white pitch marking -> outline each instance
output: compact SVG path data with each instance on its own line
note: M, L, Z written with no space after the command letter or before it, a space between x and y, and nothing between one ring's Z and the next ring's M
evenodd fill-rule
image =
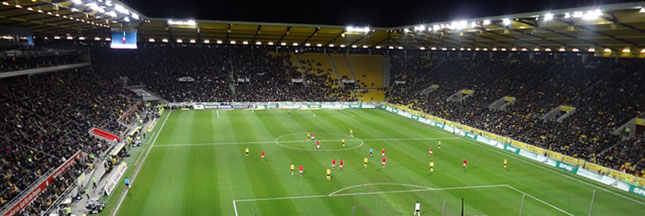
M220 117L219 110L216 111L217 115L218 120Z
M136 169L134 174L131 179L130 186L132 186L136 177L147 157L156 142L157 139L159 135L162 131L168 119L172 112L172 110L170 110L164 121L161 126L152 143L148 149L143 159L143 163ZM115 216L127 194L126 190L120 198L117 206L115 210L113 211L112 216Z
M235 216L238 216L238 210L237 212L236 202L237 201L233 200L233 205L235 213Z
M536 197L532 195L531 195L513 187L514 186L507 185L507 187L520 193L530 197L546 205L555 209L568 215L572 216L574 215L557 207Z

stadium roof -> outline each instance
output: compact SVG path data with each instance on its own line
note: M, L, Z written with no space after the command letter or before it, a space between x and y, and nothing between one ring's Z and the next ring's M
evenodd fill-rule
M627 47L631 53L640 53L645 46L645 2L637 2L517 14L405 26L391 28L334 26L329 25L197 20L174 20L162 18L147 18L124 6L129 14L117 13L118 17L111 17L103 13L97 12L88 6L86 2L100 2L83 0L84 4L79 10L73 0L54 1L48 0L19 0L4 4L0 9L0 25L7 25L33 28L35 35L52 36L59 34L68 34L74 36L92 37L96 36L109 37L108 27L123 27L138 28L140 41L148 41L176 43L211 43L261 45L340 47L357 48L444 50L504 50L531 51L536 49L542 51L589 51L591 47L595 51L603 51L608 48L615 53L623 52ZM132 19L133 14L141 17L140 21ZM15 2L19 2L23 7L17 8ZM51 12L62 16L46 15Z

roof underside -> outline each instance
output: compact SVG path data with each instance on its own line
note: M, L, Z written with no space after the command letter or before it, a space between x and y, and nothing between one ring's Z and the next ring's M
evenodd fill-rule
M473 19L462 21L468 23L467 27L433 29L432 26L450 25L450 22L424 24L426 31L415 31L415 26L407 26L392 28L373 28L367 33L359 33L347 32L345 26L297 24L197 20L194 26L169 25L167 19L151 18L132 27L139 29L139 39L142 41L167 39L171 42L181 39L186 42L194 39L198 44L208 39L211 43L220 40L227 44L235 40L239 45L245 41L249 44L261 43L265 45L271 42L278 46L283 42L290 46L296 43L300 46L341 46L362 48L364 46L371 48L378 46L385 48L392 46L408 49L431 48L508 48L544 49L548 48L556 50L561 48L586 50L590 48L600 49L609 48L616 51L626 48L638 49L645 48L645 13L639 12L644 2L637 2L594 7L569 9ZM31 28L36 36L66 35L90 37L96 36L109 37L109 29L89 22L104 24L110 23L111 27L122 27L122 24L91 13L91 10L74 12L63 6L73 4L69 1L54 1L59 7L55 7L51 0L40 1L18 0L22 8L15 7L16 1L9 1L10 5L0 5L0 25ZM580 17L564 16L577 11L585 12L594 9L602 9L602 15L595 19L587 20ZM554 13L554 18L545 22L544 15L548 13ZM47 15L48 11L61 16ZM484 25L484 20L490 20L490 24ZM510 23L504 23L503 19L509 19ZM82 22L74 19L87 20Z

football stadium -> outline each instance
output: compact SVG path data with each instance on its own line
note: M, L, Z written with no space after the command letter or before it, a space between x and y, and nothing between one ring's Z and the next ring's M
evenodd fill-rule
M645 1L600 2L546 10L540 7L461 18L443 15L418 23L359 25L317 24L312 21L275 22L273 18L257 21L228 21L217 16L165 17L151 13L137 1L97 0L8 0L0 4L0 212L3 216L26 215L232 215L434 215L443 216L508 215L645 216ZM157 6L171 12L172 6Z

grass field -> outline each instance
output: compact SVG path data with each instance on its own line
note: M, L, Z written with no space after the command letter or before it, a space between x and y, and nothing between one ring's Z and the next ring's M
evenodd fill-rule
M353 215L411 215L415 201L420 201L423 215L460 215L461 199L465 200L465 215L519 215L521 207L524 215L588 215L593 190L597 190L591 215L645 215L645 199L568 174L542 164L526 160L494 148L441 131L381 110L293 110L290 118L285 110L261 111L242 110L226 111L207 110L201 111L171 111L162 116L138 159L131 164L127 175L132 179L136 173L132 187L122 201L119 191L109 199L107 215L117 210L118 215ZM332 159L345 161L344 171L332 170L332 181L325 180L325 169L329 168ZM297 166L304 165L304 177L292 176L288 166L293 162ZM313 142L305 141L307 132L314 133L321 142L322 150L316 150ZM370 148L376 153L369 160L367 169L362 166L362 160ZM387 166L381 167L381 148L386 148ZM431 160L435 162L435 171L430 173L428 164ZM468 168L463 170L461 162L465 157L468 161ZM509 161L508 170L502 167L503 158ZM339 141L344 138L348 144L343 149ZM434 149L434 156L428 156L428 146ZM243 155L247 146L251 152L248 158ZM261 160L260 151L266 151L266 160ZM436 144L440 139L443 144L440 150ZM354 131L354 138L349 135L350 127ZM139 171L134 164L142 165ZM118 191L125 190L119 185Z

